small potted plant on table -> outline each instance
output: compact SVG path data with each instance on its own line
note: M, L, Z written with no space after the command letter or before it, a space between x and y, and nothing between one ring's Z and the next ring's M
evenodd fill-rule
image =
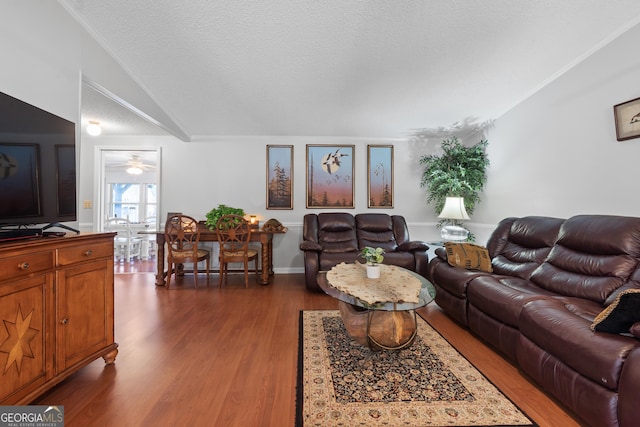
M372 279L376 279L380 277L380 266L379 264L383 262L384 256L384 250L379 247L375 248L366 246L368 247L363 248L361 252L361 256L365 259L366 263L367 273L367 277Z

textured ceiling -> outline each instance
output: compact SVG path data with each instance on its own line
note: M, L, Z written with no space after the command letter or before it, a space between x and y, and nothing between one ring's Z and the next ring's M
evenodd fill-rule
M261 135L400 137L417 128L445 126L472 116L484 121L503 113L637 21L640 16L639 0L370 0L292 0L234 1L212 0L59 0L132 74L188 136Z

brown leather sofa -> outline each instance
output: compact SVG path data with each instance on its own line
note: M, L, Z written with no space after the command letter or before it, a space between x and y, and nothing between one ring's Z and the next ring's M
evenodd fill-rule
M640 321L621 333L594 332L591 328L592 322L623 290L640 288L640 218L598 215L580 215L565 220L546 217L507 218L500 222L487 243L493 272L471 271L449 265L445 249L439 248L429 266L429 277L436 288L436 303L453 318L508 357L544 390L568 407L586 424L596 426L636 426L640 416Z
M426 278L428 267L427 245L420 241L411 241L404 217L379 213L354 214L339 212L325 213L304 215L303 224L303 239L299 248L304 252L305 280L307 289L313 291L321 291L317 283L317 275L319 271L325 271L342 262L354 262L359 260L360 250L367 246L384 248L384 263L400 266L416 272Z

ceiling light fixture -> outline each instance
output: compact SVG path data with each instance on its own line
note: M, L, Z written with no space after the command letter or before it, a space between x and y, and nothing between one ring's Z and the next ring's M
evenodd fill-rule
M89 121L89 124L86 129L88 134L92 136L97 136L101 134L101 127L99 126L99 122L95 121Z
M132 175L139 175L143 173L143 171L140 167L136 166L132 166L128 168L127 167L126 172Z

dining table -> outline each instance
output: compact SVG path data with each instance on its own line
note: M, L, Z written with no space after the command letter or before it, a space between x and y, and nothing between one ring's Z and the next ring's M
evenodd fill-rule
M273 241L274 235L285 234L288 228L284 227L280 229L274 230L261 228L253 229L250 238L250 242L259 242L261 246L260 257L261 262L260 277L260 285L268 285L273 274ZM146 230L137 232L140 234L155 234L157 246L157 251L156 286L165 286L167 273L165 269L165 235L163 230ZM216 230L210 230L203 226L200 232L200 242L218 242L218 236Z

